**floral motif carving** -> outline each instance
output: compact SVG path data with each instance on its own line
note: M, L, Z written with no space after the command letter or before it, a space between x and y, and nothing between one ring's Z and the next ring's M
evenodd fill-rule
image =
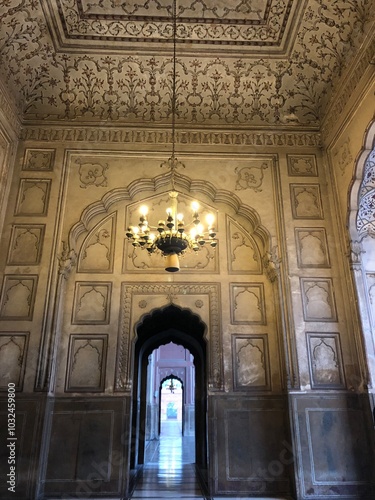
M315 155L287 155L288 165L288 172L290 176L317 176L317 170L316 159Z
M55 154L55 149L27 149L25 153L24 163L23 166L23 170L40 171L49 171L53 169L53 166Z
M98 224L88 235L81 248L78 264L78 272L89 272L93 273L97 272L102 273L108 273L112 272L113 262L114 240L113 234L114 235L116 223L116 214L111 214Z
M367 0L328 3L323 0L304 3L297 0L270 0L256 3L239 0L226 5L209 0L183 1L179 6L178 41L191 43L191 51L177 60L177 120L185 123L267 125L292 122L310 127L320 124L335 86L343 71L352 61L363 40L372 14L371 3ZM58 9L54 2L48 2L44 13L38 11L39 5L33 0L18 0L16 9L11 2L5 5L0 18L0 65L4 80L13 95L24 120L90 120L128 123L150 121L164 124L171 114L170 103L172 57L165 57L165 51L171 52L171 3L160 0L150 0L146 6L142 1L114 2L94 0L84 6L80 0L60 0ZM139 45L138 57L127 48L126 40ZM351 82L341 100L345 102L355 86ZM163 55L154 56L150 48L153 44ZM110 47L108 56L100 54L106 44ZM297 24L300 31L289 31L290 26ZM64 29L59 35L54 31L58 25ZM271 48L277 57L269 59ZM358 82L358 71L351 78ZM364 54L367 62L372 54ZM57 49L61 40L64 45Z
M82 159L77 159L76 161L79 165L79 175L81 183L81 187L85 188L89 186L103 187L107 187L107 179L105 175L105 171L109 168L107 164L103 165L97 162L96 163L86 162Z
M256 192L260 192L263 190L261 188L263 180L264 175L263 170L269 166L269 162L261 162L260 166L254 165L242 168L236 167L235 171L238 175L236 183L236 190L252 189Z

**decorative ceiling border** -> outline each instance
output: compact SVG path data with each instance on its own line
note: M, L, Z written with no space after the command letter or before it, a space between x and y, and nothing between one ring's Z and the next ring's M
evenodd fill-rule
M12 101L7 91L3 86L0 80L0 110L5 119L8 123L13 129L16 135L19 137L21 133L21 123L16 110L14 106L12 105Z
M171 131L157 129L141 128L133 129L125 128L81 127L77 128L69 127L64 128L56 127L37 127L29 126L22 129L20 138L25 141L52 142L77 142L131 144L159 145L172 144ZM318 148L322 146L321 134L317 131L298 132L290 130L274 132L251 130L226 131L204 130L181 130L176 132L176 144L184 145L241 146L288 147L307 147Z
M296 35L295 30L289 31L301 16L307 0L267 0L262 8L247 2L232 2L221 6L214 3L211 7L206 1L201 0L200 5L179 5L177 35L178 42L194 45L195 50L206 50L207 44L217 50L224 46L232 52L237 53L240 48L244 49L251 47L267 53L271 50L278 54L288 52ZM88 50L103 48L103 43L122 51L127 50L127 42L162 46L171 41L171 14L172 2L163 6L159 0L149 1L147 5L125 2L121 4L112 3L106 6L100 1L87 3L84 8L81 0L56 0L56 9L52 8L50 0L41 0L49 27L55 33L61 49L76 51L83 41L89 42Z

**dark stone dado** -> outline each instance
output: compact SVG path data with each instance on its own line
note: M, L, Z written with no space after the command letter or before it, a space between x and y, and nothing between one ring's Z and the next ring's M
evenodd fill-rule
M290 497L292 493L292 466L294 461L289 433L287 398L282 396L255 396L251 397L240 394L234 396L209 396L209 429L210 449L209 454L211 489L211 495L268 496Z
M327 500L331 498L373 500L375 496L374 490L371 484L374 476L374 453L373 426L368 395L320 393L322 394L296 394L291 396L296 456L296 473L298 496L298 500L306 499Z
M37 472L43 421L45 401L45 395L41 394L37 395L33 394L28 395L24 394L16 393L15 432L15 436L10 436L8 427L9 417L14 414L8 411L8 400L3 397L0 400L0 479L0 498L19 500L30 499L35 498ZM10 455L11 449L8 445L13 442L15 445L15 486L13 490L8 490L12 485L8 481L11 472L10 468L13 463Z
M129 399L117 397L105 398L67 398L51 399L47 405L45 430L39 498L65 498L67 494L72 498L109 497L120 497L126 489L129 480L127 472L129 468L128 460L130 441L129 414Z

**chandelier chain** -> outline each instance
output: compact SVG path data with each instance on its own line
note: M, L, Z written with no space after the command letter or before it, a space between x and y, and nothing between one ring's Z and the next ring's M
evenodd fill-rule
M177 160L175 154L177 98L176 66L177 24L177 0L173 0L173 49L172 72L171 100L172 126L172 152L170 158L162 163L160 167L169 167L172 190L169 194L170 205L167 210L167 220L159 220L157 226L150 225L147 215L148 210L147 206L141 206L140 211L141 215L137 226L129 226L126 233L127 238L131 241L134 248L146 249L150 255L157 251L167 258L165 270L169 272L175 272L179 270L179 256L184 255L189 249L197 253L207 242L213 249L217 247L216 233L214 226L214 217L211 213L207 215L207 230L201 223L200 216L198 212L199 206L197 202L192 202L192 220L185 225L183 214L178 212L177 199L178 193L175 189L175 172L178 167L186 167L183 163ZM189 233L185 232L189 227Z
M172 77L172 100L171 104L172 118L172 154L170 163L171 173L171 179L172 189L175 190L175 170L177 167L177 160L175 156L175 143L176 113L176 50L177 26L177 0L173 0L173 13L172 11L173 19L173 54Z

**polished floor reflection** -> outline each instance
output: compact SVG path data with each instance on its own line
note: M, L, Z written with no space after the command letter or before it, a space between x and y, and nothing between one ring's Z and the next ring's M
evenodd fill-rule
M208 499L203 494L195 470L195 440L194 436L182 436L181 431L181 424L179 421L169 420L162 422L160 439L151 442L147 447L144 467L141 476L137 483L131 499L183 499L187 500L192 499Z

